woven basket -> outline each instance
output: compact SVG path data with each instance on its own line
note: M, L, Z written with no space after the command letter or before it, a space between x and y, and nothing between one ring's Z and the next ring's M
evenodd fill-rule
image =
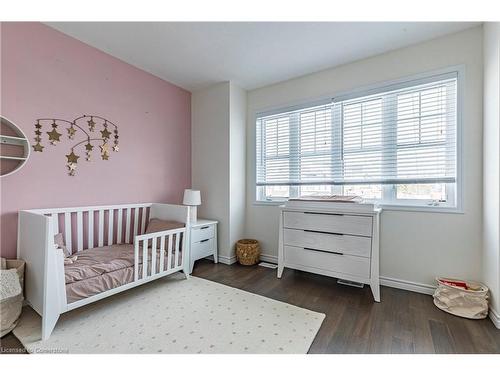
M261 251L259 242L257 240L249 239L243 239L236 242L236 256L239 263L243 265L256 265L259 261Z
M1 264L0 268L5 269L16 269L17 274L20 285L20 293L16 295L13 295L4 299L0 300L0 337L4 336L15 328L19 320L21 313L23 301L23 293L25 262L21 260L6 260L1 257Z

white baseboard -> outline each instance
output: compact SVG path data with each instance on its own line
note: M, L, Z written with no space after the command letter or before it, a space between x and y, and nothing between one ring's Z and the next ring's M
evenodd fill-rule
M230 257L225 256L221 255L218 255L218 259L221 263L229 265L233 264L237 262L236 256L234 255ZM277 256L264 254L261 254L260 259L262 261L264 261L277 264L278 261Z
M496 311L494 309L490 308L489 313L489 317L491 321L492 321L496 328L500 329L500 314Z
M234 256L229 257L221 255L218 255L218 261L221 263L228 265L232 265L232 264L236 263L236 256L232 255Z
M387 277L380 276L380 284L384 286L411 291L415 292L429 295L433 295L436 287L432 285L403 280Z
M277 264L278 263L278 259L277 256L266 254L261 254L260 256L260 260L263 261Z

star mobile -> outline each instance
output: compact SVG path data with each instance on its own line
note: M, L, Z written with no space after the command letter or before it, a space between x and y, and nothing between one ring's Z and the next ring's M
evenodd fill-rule
M119 152L119 139L118 126L112 122L102 117L95 115L83 115L71 121L63 119L53 118L41 118L36 120L35 127L35 135L34 139L36 143L32 146L35 152L43 152L44 146L42 144L42 133L43 123L48 122L53 129L45 132L48 136L48 140L51 145L56 146L61 140L62 133L58 133L58 126L69 125L66 129L68 139L73 140L78 135L82 134L84 139L72 146L69 153L65 155L67 159L67 167L69 176L74 176L76 172L79 156L75 151L79 146L85 146L85 161L91 162L91 155L95 144L99 145L101 160L109 160L110 152ZM110 148L111 136L113 136L113 145L110 151ZM102 130L96 131L96 126L102 126ZM100 133L100 136L93 134Z

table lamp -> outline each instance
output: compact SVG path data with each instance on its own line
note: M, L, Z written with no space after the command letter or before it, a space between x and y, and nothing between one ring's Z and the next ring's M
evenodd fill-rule
M194 224L197 220L197 206L202 204L201 203L201 194L199 190L185 189L184 191L183 204L191 207L190 212L190 221Z

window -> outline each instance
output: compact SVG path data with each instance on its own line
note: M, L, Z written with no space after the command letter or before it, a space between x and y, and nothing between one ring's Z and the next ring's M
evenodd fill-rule
M392 85L359 94L352 94L326 101L317 105L291 110L258 115L256 121L256 188L258 201L279 201L297 197L334 194L357 195L369 200L385 204L450 207L457 207L457 95L458 71Z

